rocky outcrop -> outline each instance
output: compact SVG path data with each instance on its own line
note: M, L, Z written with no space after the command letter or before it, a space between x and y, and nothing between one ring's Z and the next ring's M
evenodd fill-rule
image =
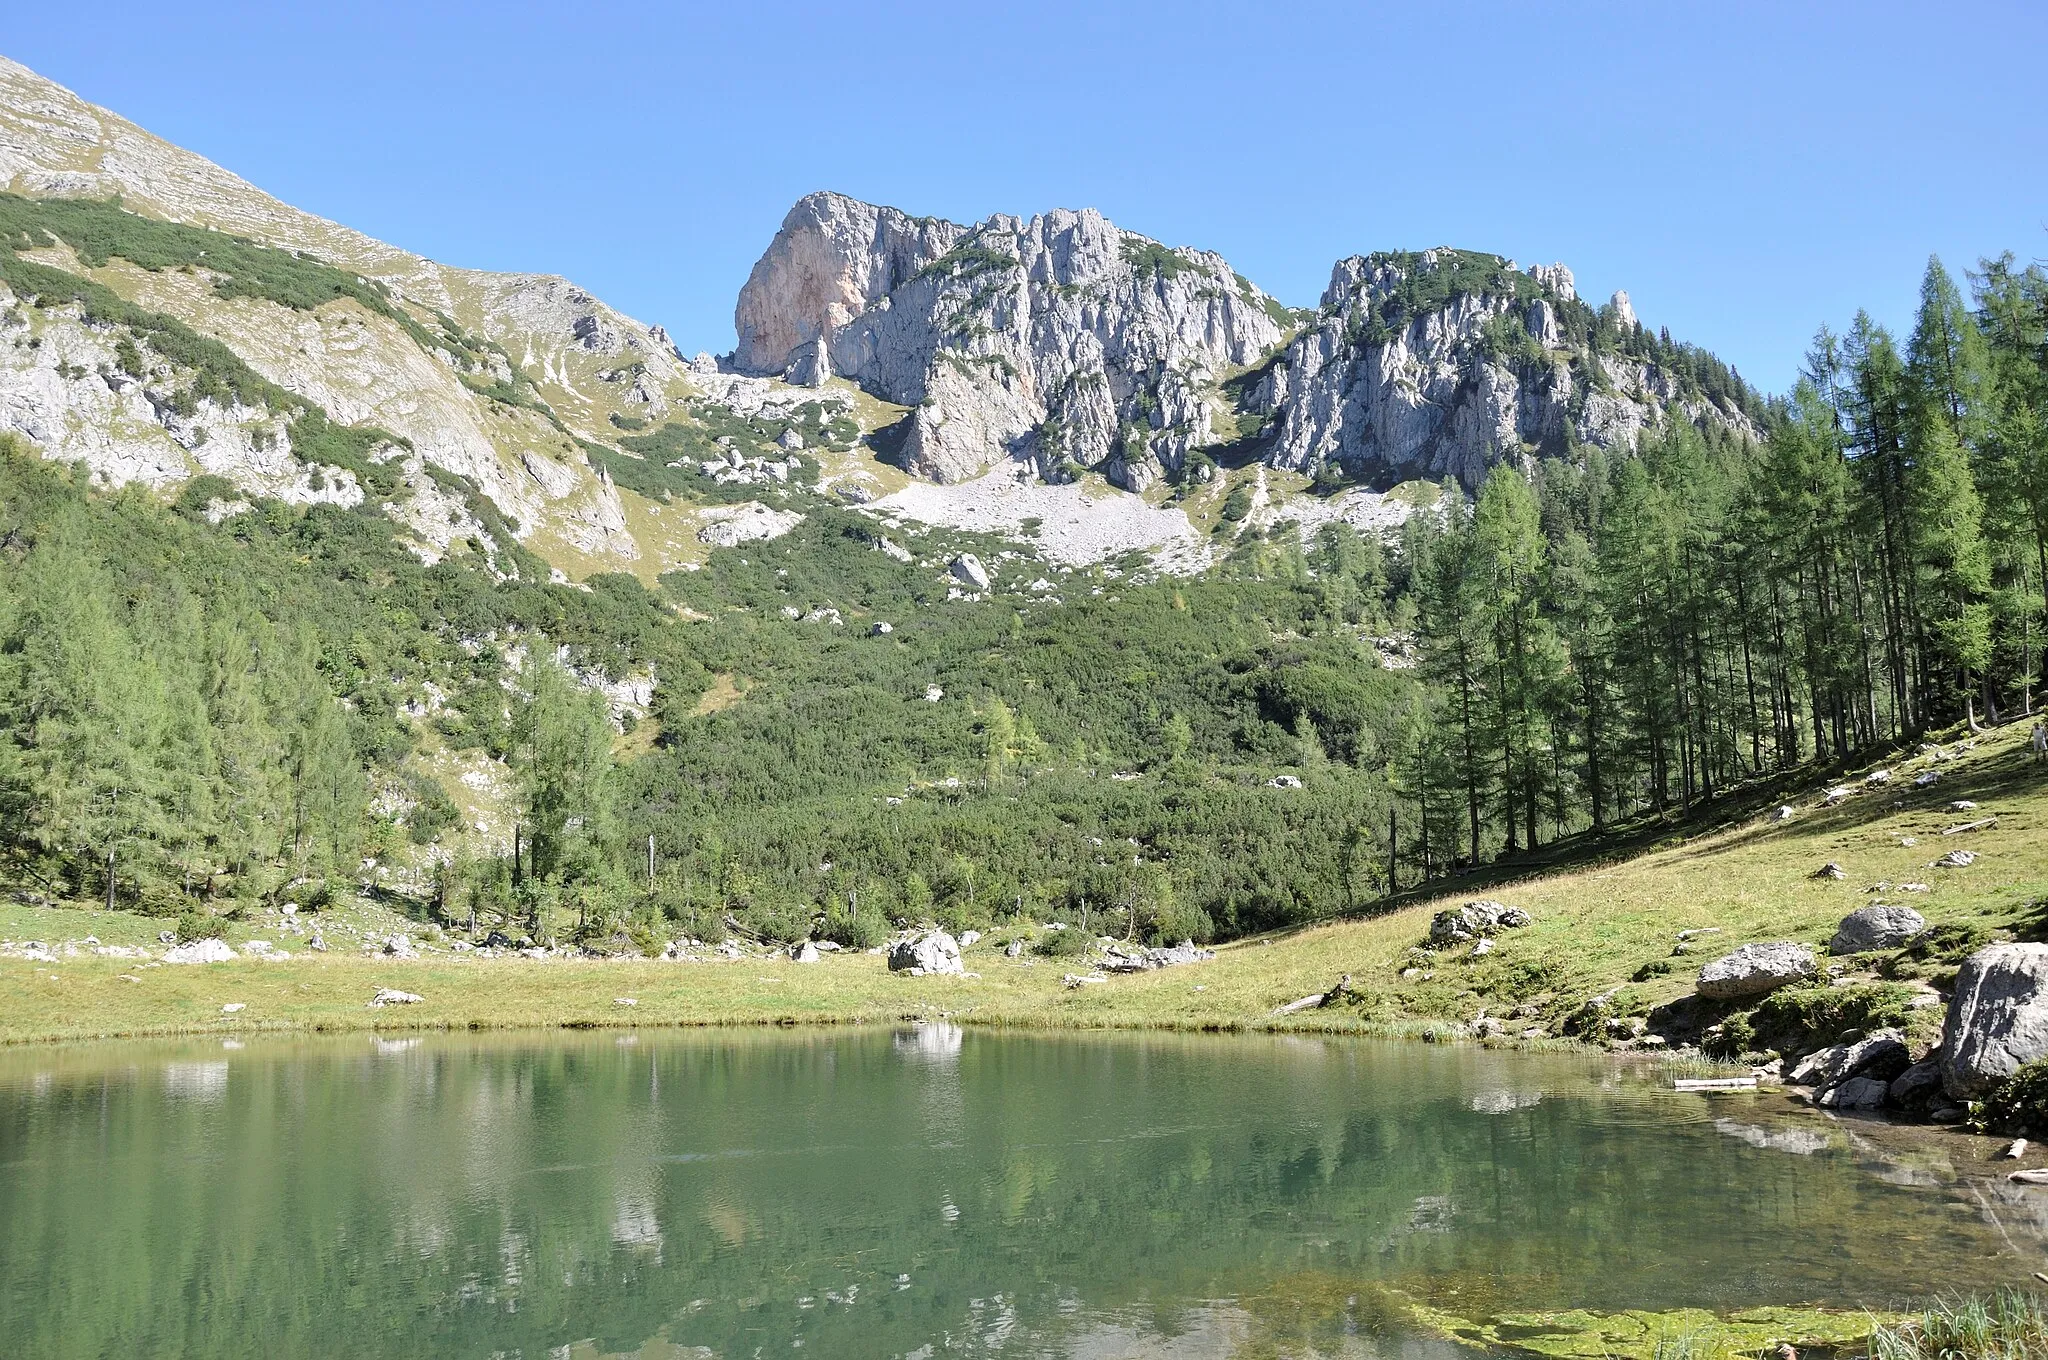
M2048 1056L2048 944L1998 944L1973 953L1960 967L1945 1022L1941 1059L1943 1083L1948 1095L1959 1100L1981 1099L2014 1074L2021 1066Z
M739 296L735 317L738 342L732 361L744 373L782 375L796 364L813 363L826 348L817 344L890 295L930 263L950 251L968 229L939 219L912 217L893 208L873 206L832 192L809 194L790 209L769 248L754 267Z
M962 973L964 969L958 942L942 928L920 932L891 944L887 958L888 967L891 972L905 972L913 976Z
M799 202L750 277L735 312L741 341L733 364L744 371L815 382L822 370L851 379L878 396L913 407L901 457L911 472L942 482L966 481L1003 457L1029 460L1049 479L1063 480L1081 468L1099 468L1121 486L1140 490L1215 437L1211 390L1227 368L1251 364L1280 341L1282 310L1212 253L1165 245L1117 228L1093 210L1056 211L1026 220L1000 215L971 228L903 215L831 194L815 194Z
M1495 463L1565 453L1577 444L1632 448L1640 434L1673 414L1696 424L1720 425L1752 439L1758 432L1743 412L1711 402L1669 371L1630 350L1646 351L1624 297L1598 314L1578 301L1570 271L1560 264L1520 271L1500 257L1447 249L1349 258L1336 266L1315 319L1270 367L1250 403L1271 422L1268 462L1305 471L1327 462L1373 479L1450 477L1474 489Z
M1711 1000L1738 999L1764 995L1781 987L1813 978L1818 974L1818 965L1812 950L1804 944L1786 941L1746 945L1705 965L1699 973L1696 988L1698 996Z
M1445 949L1491 936L1500 930L1527 927L1532 919L1524 909L1487 900L1479 900L1437 912L1432 919L1428 939L1428 948Z

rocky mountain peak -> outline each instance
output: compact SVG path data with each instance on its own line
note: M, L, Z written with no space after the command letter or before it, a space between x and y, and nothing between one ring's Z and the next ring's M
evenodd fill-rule
M808 194L793 206L739 295L734 316L738 342L732 361L743 373L782 375L799 357L798 350L845 325L954 246L967 229L939 219L913 217L896 209L868 204L831 191Z
M1214 436L1207 390L1226 368L1251 364L1282 339L1286 310L1232 271L1222 257L1123 231L1092 209L1052 211L1025 219L999 214L969 228L828 195L812 195L797 205L750 277L739 303L738 369L815 382L827 372L849 378L880 397L914 407L902 442L905 467L937 481L963 481L1003 458L1023 459L1054 481L1099 468L1120 485L1139 490Z

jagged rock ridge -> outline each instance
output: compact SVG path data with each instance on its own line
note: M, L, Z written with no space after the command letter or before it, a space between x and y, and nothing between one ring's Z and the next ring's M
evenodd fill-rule
M1564 265L1518 268L1501 257L1448 249L1355 257L1339 262L1317 313L1292 314L1233 272L1221 257L1122 232L1092 211L1051 213L1025 221L998 215L971 229L822 192L799 201L750 277L737 306L737 368L810 383L841 374L881 397L913 406L902 450L907 469L940 482L967 479L1003 457L1025 460L1053 481L1093 467L1134 491L1233 440L1274 466L1308 471L1329 464L1370 480L1449 476L1474 487L1498 461L1567 455L1577 446L1629 447L1669 415L1755 438L1756 399L1710 356L1644 331L1623 292L1597 311L1581 301Z
M1030 461L1050 480L1068 479L1081 468L1099 468L1128 489L1141 489L1214 438L1212 389L1228 370L1254 363L1282 339L1285 311L1209 252L1170 247L1115 227L1094 210L1050 212L1028 220L999 215L970 228L882 209L824 192L798 202L738 299L736 367L808 383L841 374L885 399L913 407L901 454L909 470L938 481L964 481L1005 456Z
M1674 347L1643 332L1624 292L1596 312L1577 297L1572 273L1562 265L1534 266L1525 272L1499 256L1441 249L1348 258L1337 265L1314 320L1295 337L1250 394L1250 407L1270 419L1267 462L1306 471L1328 461L1366 477L1450 477L1475 488L1495 463L1538 455L1564 456L1578 444L1627 449L1670 412L1701 426L1717 426L1751 439L1758 433L1738 382L1717 402L1701 388L1694 369L1705 364L1711 381L1720 366L1690 347Z

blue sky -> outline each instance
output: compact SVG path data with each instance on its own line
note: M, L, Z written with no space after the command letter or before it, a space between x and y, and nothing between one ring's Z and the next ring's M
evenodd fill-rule
M15 5L0 36L0 51L301 206L451 264L564 273L631 314L667 325L685 351L730 347L734 295L793 199L819 187L955 219L1093 205L1130 230L1221 251L1240 271L1292 304L1314 303L1336 258L1368 250L1450 244L1572 266L1587 296L1626 287L1646 322L1713 349L1769 391L1787 387L1817 324L1843 325L1859 305L1902 327L1929 252L1959 271L1987 252L2048 257L2048 126L2039 61L2048 48L2048 4L1491 4L1422 6L1078 3L788 5L352 4L103 3L84 22L75 6Z

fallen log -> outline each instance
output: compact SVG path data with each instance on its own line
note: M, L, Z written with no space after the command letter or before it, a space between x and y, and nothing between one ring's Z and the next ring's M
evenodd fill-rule
M1327 1006L1349 992L1352 975L1346 973L1329 990L1300 998L1276 1008L1271 1014L1276 1017Z

